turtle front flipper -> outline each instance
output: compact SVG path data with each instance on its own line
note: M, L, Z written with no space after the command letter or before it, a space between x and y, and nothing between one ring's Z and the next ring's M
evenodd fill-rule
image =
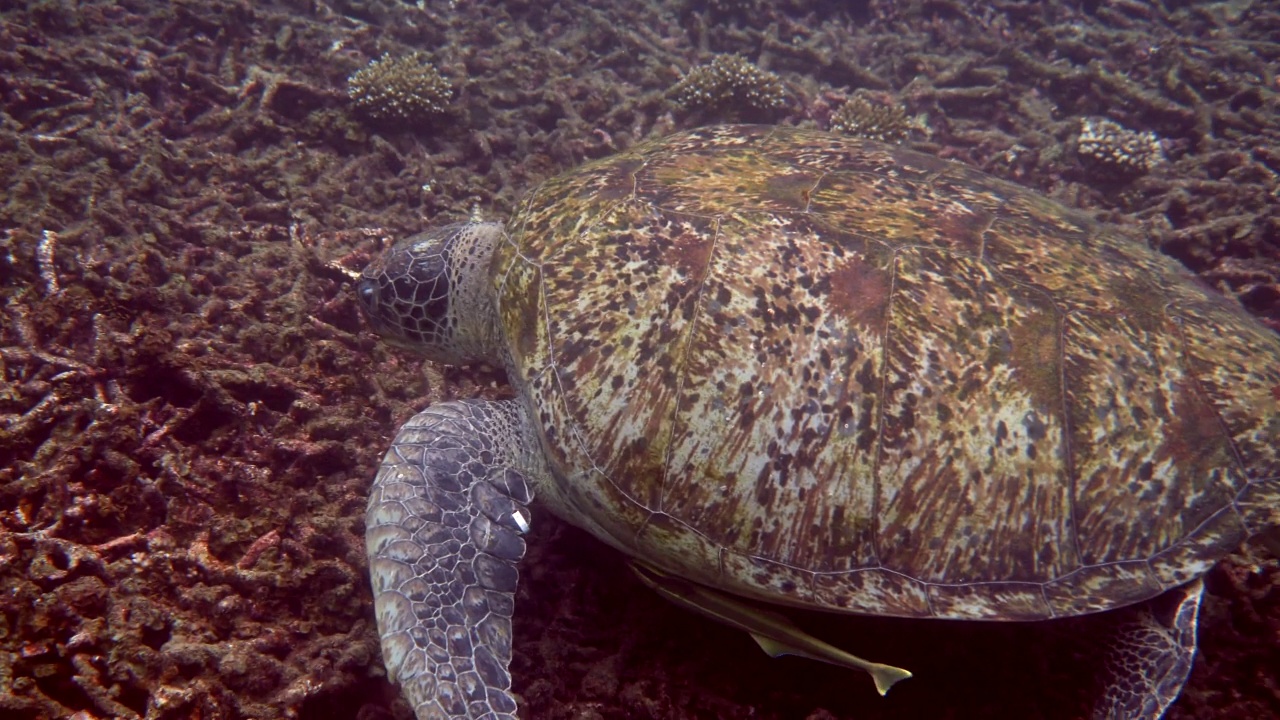
M1197 579L1146 603L1117 611L1125 615L1110 640L1104 667L1106 688L1093 713L1094 720L1155 720L1161 717L1180 692L1191 670L1197 646L1197 620L1203 592L1203 582Z
M372 487L367 514L366 542L383 656L391 680L399 683L418 718L514 718L516 707L508 669L512 652L511 620L518 577L516 565L526 551L522 535L528 528L527 505L533 498L527 477L516 467L525 450L519 408L512 402L459 401L434 405L404 424L384 459Z

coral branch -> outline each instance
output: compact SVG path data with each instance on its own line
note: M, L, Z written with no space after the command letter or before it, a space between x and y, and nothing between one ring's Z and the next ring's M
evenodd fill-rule
M41 277L44 283L47 295L53 295L59 293L59 285L54 258L59 235L52 230L43 230L42 237L37 246L36 257Z

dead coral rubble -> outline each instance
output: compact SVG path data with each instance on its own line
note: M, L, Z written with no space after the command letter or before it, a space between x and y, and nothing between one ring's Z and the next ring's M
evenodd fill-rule
M372 366L341 279L315 271L288 239L298 216L345 230L345 203L363 192L359 167L333 162L333 151L306 122L338 107L337 94L314 77L267 83L265 49L245 35L264 32L287 48L292 13L259 13L246 6L137 6L88 2L59 18L37 9L0 13L0 198L0 510L0 717L42 720L68 718L294 718L321 699L340 701L378 682L359 519L372 462L347 443L380 444L378 421L400 403L358 378ZM328 257L352 253L357 264L378 244L373 238L325 232ZM238 35L251 61L205 34ZM304 53L318 57L333 40L313 35ZM316 179L331 171L350 178L320 189ZM340 189L345 202L323 202L316 195Z
M281 717L276 708L297 706L318 691L359 682L377 650L368 630L359 531L351 522L325 518L359 517L362 490L328 474L353 462L349 452L308 419L334 398L323 386L260 363L217 358L217 340L186 337L179 343L157 315L126 299L127 288L139 279L122 274L120 287L77 264L63 263L57 290L47 294L33 286L7 292L0 349L6 392L0 400L0 447L11 461L0 471L0 565L5 601L0 620L0 715L33 718L90 717ZM83 247L63 241L58 254L83 253ZM335 404L331 424L351 419Z

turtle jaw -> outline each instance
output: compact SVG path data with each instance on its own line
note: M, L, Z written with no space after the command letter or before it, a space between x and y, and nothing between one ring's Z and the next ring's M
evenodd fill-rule
M505 235L502 226L494 223L464 223L437 228L402 240L366 267L356 288L358 303L372 328L389 343L419 353L436 362L453 365L493 362L500 357L497 341L499 336L488 270L495 245Z

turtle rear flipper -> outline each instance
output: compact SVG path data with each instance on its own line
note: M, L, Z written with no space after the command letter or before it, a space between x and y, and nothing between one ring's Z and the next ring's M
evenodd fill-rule
M514 463L524 452L519 410L513 402L460 401L435 405L411 419L401 429L383 461L373 485L368 506L366 537L377 622L384 659L391 681L399 683L418 718L515 718L516 704L510 691L511 625L518 574L516 564L526 551L522 535L528 527L527 504L533 499L528 481Z
M1157 720L1178 696L1191 670L1197 646L1196 630L1203 589L1202 581L1197 579L1148 602L1117 611L1124 615L1109 643L1104 667L1106 687L1092 715L1097 720Z

